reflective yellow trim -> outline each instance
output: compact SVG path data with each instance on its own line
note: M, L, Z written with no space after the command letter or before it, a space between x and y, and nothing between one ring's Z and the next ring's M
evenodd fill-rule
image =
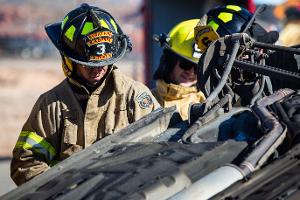
M236 11L240 11L243 9L239 6L233 5L227 5L226 8Z
M75 26L71 25L65 33L65 36L71 41L73 41L74 34L76 30Z
M61 30L62 30L69 17L70 16L66 16L62 22L61 25Z
M114 28L116 33L118 33L118 29L116 24L114 20L112 19L110 19L110 21Z
M211 21L207 24L213 28L213 30L217 31L217 30L219 26L214 20Z
M19 141L18 140L15 146L17 148L32 149L32 145L29 144L25 142Z
M230 13L221 12L218 16L219 20L220 19L225 23L226 23L232 20L233 19L233 15L234 14Z
M107 23L102 19L100 21L101 26L110 30L110 29Z
M33 132L26 131L22 131L17 142L16 147L21 147L25 149L31 149L36 150L44 155L51 161L56 154L56 152L55 148L42 137ZM34 146L37 145L37 147ZM49 153L50 155L47 154Z
M81 35L86 35L87 34L93 30L93 23L91 22L85 22L84 26L82 30Z

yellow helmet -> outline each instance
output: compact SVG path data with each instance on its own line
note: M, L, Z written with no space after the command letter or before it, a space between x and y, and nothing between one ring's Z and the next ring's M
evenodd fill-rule
M194 28L199 20L200 19L192 19L181 22L172 28L169 33L164 39L163 34L161 34L159 39L154 39L159 41L163 47L168 49L172 51L177 54L177 55L190 61L197 64L201 55L200 50L195 42L194 37Z

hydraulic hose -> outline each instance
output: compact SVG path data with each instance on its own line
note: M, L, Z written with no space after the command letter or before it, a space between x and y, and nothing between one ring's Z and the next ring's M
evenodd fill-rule
M206 101L208 105L216 98L223 88L226 83L227 80L230 73L237 54L240 46L240 44L239 40L235 40L234 43L231 55L228 60L226 64L226 66L223 74L222 75L221 79L219 83L215 89L213 91L207 98Z
M236 60L234 62L234 66L239 67L244 70L253 72L268 76L280 79L291 80L295 81L296 82L300 82L300 74L295 72L292 72L275 67L270 66L266 65L262 65L254 64L250 62L246 61Z
M269 44L260 42L254 42L253 45L253 47L257 47L259 48L272 50L283 51L288 52L299 55L300 53L300 49L289 47L282 46L278 45Z
M245 175L247 175L251 173L260 167L283 141L286 135L285 136L286 131L284 126L268 111L267 107L277 101L290 94L295 91L288 89L282 89L269 96L261 99L252 107L253 112L257 115L260 120L262 125L265 130L268 130L268 132L259 142L254 149L244 161L240 164L240 168L242 169Z
M215 111L216 113L217 111L217 110L221 108L232 99L231 95L227 94L216 104L206 113L201 117L196 120L192 125L184 134L182 137L182 142L187 144L188 143L192 143L188 141L188 138L192 135L204 124L209 121L213 119Z
M256 102L258 98L262 96L262 93L264 89L266 80L266 76L263 75L261 81L261 85L259 91L255 94L251 100L250 105L252 105ZM261 62L262 65L265 65L265 59L262 59Z

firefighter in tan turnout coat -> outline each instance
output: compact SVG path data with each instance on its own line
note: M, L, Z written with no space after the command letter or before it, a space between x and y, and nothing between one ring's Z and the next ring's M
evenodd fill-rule
M51 90L41 95L35 104L29 117L23 127L13 152L13 158L11 164L11 177L18 186L47 170L58 162L85 148L104 137L114 133L139 119L160 106L146 86L123 75L113 64L122 57L126 51L131 50L131 45L127 36L123 34L121 29L109 13L99 8L84 4L67 14L63 21L46 26L46 31L49 37L61 53L63 70L67 78Z

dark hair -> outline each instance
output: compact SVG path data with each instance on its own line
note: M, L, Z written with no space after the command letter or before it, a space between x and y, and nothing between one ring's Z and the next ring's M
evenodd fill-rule
M292 20L296 20L300 19L300 5L296 7L289 7L285 12L286 17L286 21Z
M155 72L153 78L155 80L161 79L168 83L170 83L171 82L169 76L176 64L180 57L170 50L165 48L160 58L160 62L158 67Z

